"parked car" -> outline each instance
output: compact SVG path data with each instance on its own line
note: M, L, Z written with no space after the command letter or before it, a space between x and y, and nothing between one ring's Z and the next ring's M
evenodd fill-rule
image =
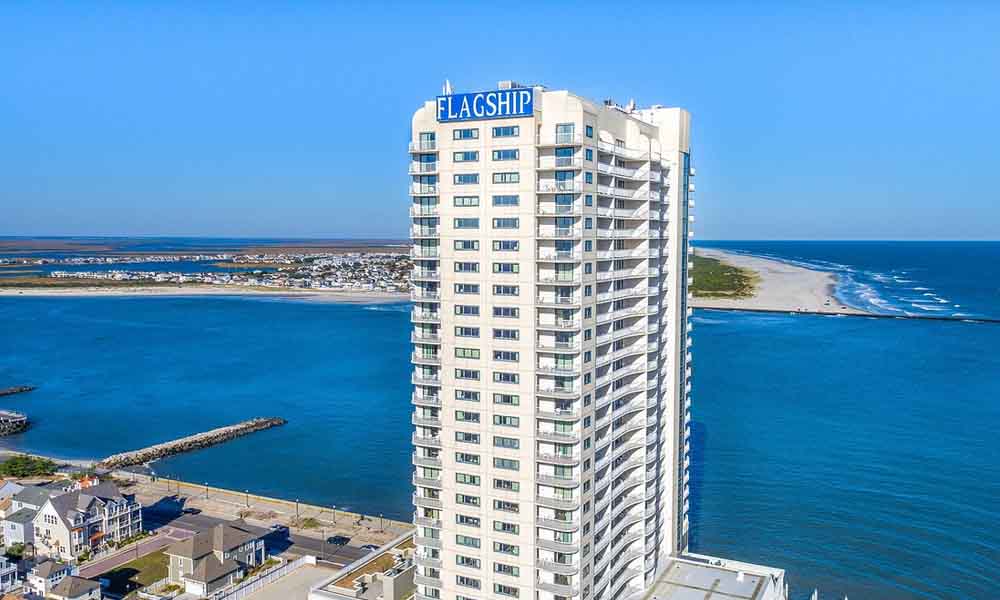
M195 508L191 507L193 508L184 508L182 511L183 514L197 515L201 513L201 509Z
M327 537L327 543L334 545L343 546L347 544L350 540L350 538L342 535Z
M367 544L360 547L363 549L369 552L374 552L378 550L380 546L373 544Z

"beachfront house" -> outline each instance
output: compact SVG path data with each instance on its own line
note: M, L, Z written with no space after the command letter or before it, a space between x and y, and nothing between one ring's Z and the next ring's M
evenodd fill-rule
M29 486L20 486L16 488L3 487L12 493L9 497L9 504L6 508L7 512L1 525L4 545L9 546L16 544L33 544L33 522L38 510L47 502L50 497L63 493L62 491L47 485Z
M4 481L0 486L0 517L5 517L14 512L12 508L13 502L13 496L23 490L24 486L12 481Z
M17 564L9 561L4 557L0 555L0 591L5 593L13 589L18 586L17 571Z
M230 523L219 524L209 530L201 532L192 537L175 543L166 549L165 553L169 558L168 578L171 583L184 587L185 593L204 596L234 583L242 577L251 569L262 564L267 556L262 536L250 531L242 521L238 520Z
M38 511L33 521L35 550L40 555L67 561L74 560L82 553L92 552L110 544L118 543L138 534L142 531L141 507L132 495L123 495L112 482L105 483L51 497Z
M51 560L45 560L35 565L28 573L25 582L26 591L33 596L44 598L52 591L54 587L66 577L77 573L76 568L68 564Z
M10 546L14 544L28 544L33 542L33 520L37 513L36 511L28 508L22 508L4 518L3 525L3 541L5 546Z
M101 588L99 583L95 581L71 575L64 578L48 593L47 598L54 600L101 600Z

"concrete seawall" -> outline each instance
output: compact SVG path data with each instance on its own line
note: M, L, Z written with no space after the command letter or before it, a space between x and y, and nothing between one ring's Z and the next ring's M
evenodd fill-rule
M248 434L286 424L286 419L275 417L265 418L255 418L232 425L226 426L137 450L120 453L108 457L98 462L96 466L111 469L144 464L172 455L208 447L228 441Z
M17 386L0 389L0 396L5 396L29 392L34 390L37 388L34 386Z

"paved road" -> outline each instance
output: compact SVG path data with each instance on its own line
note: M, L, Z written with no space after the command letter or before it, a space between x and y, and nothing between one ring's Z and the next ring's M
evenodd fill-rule
M356 547L335 545L320 539L292 534L282 531L275 531L265 528L247 524L247 529L263 536L268 550L272 554L314 555L323 560L342 566L350 563L366 555L367 551ZM175 510L166 509L159 512L148 507L143 510L144 525L149 529L168 526L194 532L204 531L229 520L202 514L180 514Z
M192 536L193 532L189 530L173 527L168 525L158 529L155 536L143 540L127 549L107 557L101 558L87 564L80 569L80 576L87 578L94 577L114 569L137 558L157 551L169 545Z

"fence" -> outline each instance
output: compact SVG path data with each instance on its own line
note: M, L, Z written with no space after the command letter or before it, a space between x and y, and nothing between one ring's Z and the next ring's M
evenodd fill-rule
M241 582L232 588L220 590L207 596L205 600L241 600L302 566L316 564L316 556L305 556L290 562L286 563L255 576L248 580Z

